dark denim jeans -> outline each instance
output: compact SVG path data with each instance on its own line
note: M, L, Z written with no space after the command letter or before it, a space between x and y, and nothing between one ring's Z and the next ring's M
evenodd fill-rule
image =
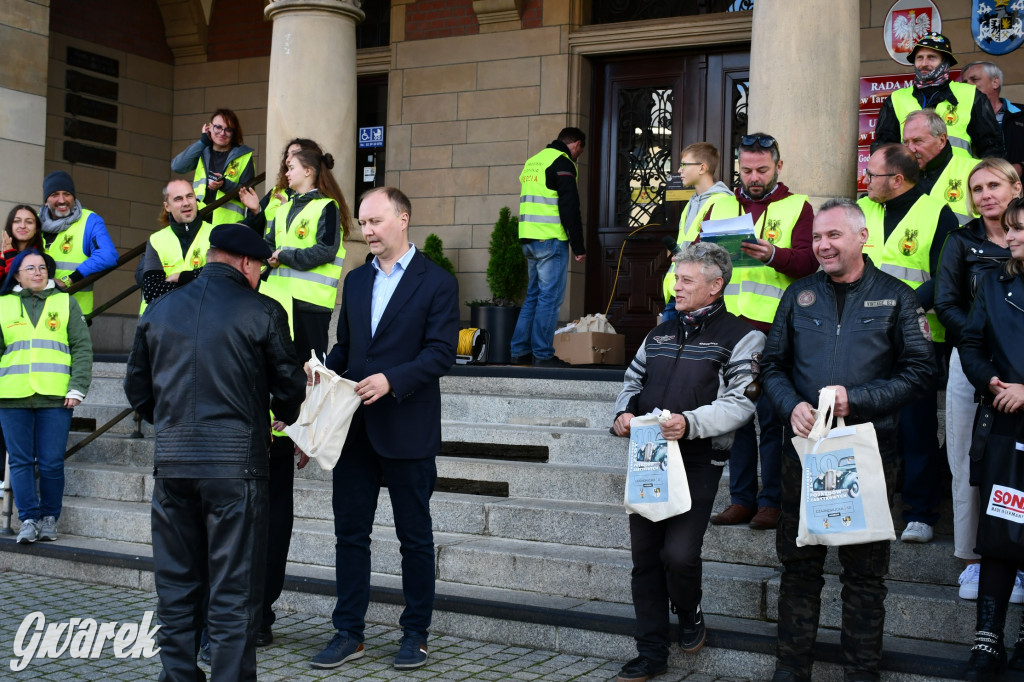
M419 459L391 459L378 456L369 441L361 413L356 413L346 445L334 470L333 499L336 539L336 585L338 597L332 620L335 630L346 632L358 641L364 640L365 616L369 603L371 563L370 540L382 478L387 486L393 510L395 527L400 544L403 590L406 606L398 622L404 631L426 638L431 622L435 588L435 556L429 503L437 478L435 458L430 457Z
M0 422L8 450L11 475L11 484L20 520L38 520L46 516L60 517L64 487L64 458L73 410L61 407L55 408L0 408ZM39 491L37 495L35 475L35 466L39 468Z
M549 239L522 244L522 250L527 260L529 279L526 297L521 309L511 343L510 351L512 357L520 357L532 354L535 359L544 360L554 357L553 340L558 318L559 309L564 299L566 284L569 253L568 241Z
M781 493L781 455L783 444L783 424L778 421L773 406L765 393L756 402L757 426L760 430L760 439L757 434L754 419L736 432L733 446L730 453L730 484L731 502L750 508L766 507L779 508ZM758 495L758 460L760 460L761 480L761 491Z

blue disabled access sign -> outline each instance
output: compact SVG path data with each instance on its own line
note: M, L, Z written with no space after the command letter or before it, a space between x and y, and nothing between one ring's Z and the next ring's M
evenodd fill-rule
M375 148L384 146L384 126L376 126L374 127L363 127L359 128L359 135L358 148Z

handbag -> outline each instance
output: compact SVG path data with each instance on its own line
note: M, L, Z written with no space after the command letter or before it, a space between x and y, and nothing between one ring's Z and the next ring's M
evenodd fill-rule
M320 362L313 351L309 366L314 376L314 383L306 388L306 397L300 409L300 413L295 422L284 429L284 433L293 440L296 446L310 458L315 460L323 470L333 470L339 458L353 417L361 402L355 391L356 382L341 377Z
M634 417L630 421L630 437L627 472L624 494L624 505L628 512L635 513L655 522L685 513L691 508L692 502L678 441L665 439L661 434L660 423L669 419L672 415L667 410L660 413Z
M847 426L843 418L838 418L838 424L833 428L836 390L824 387L820 392L816 420L807 438L793 437L791 442L800 458L802 471L799 523L796 543L798 547L810 545L851 545L895 539L883 467L874 427L869 423Z

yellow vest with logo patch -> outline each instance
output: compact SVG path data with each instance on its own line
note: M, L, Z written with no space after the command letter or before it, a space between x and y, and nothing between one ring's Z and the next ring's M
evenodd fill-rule
M238 199L230 201L213 211L211 215L207 216L207 221L214 225L229 223L239 223L245 216L246 208ZM202 155L199 156L192 186L200 209L206 205L207 182L207 172L204 165ZM252 157L252 152L248 152L229 162L223 173L224 180L237 183ZM211 202L225 196L225 192L218 189L210 200Z
M551 148L546 148L527 160L520 175L521 189L519 212L518 234L521 239L534 239L538 240L557 239L561 241L568 241L568 237L564 228L561 224L558 208L558 193L546 186L546 170L560 155L571 160L568 155L561 151Z
M900 280L915 290L930 279L930 253L941 211L945 203L925 194L919 198L891 233L888 239L884 239L884 224L885 210L882 205L865 197L857 201L865 214L868 237L864 251L878 265L878 269ZM945 330L934 312L928 312L927 316L933 341L942 343L945 339Z
M930 191L930 196L945 202L956 215L959 223L963 225L970 221L977 214L972 214L968 206L967 197L969 191L968 178L971 172L980 160L967 156L959 156L954 154Z
M200 227L193 241L188 250L187 258L181 251L181 242L169 225L150 236L150 242L160 259L165 276L190 270L198 269L206 264L206 256L210 246L209 239L213 226L209 223L203 222ZM147 302L143 299L140 305L139 315L143 313L147 306Z
M0 398L9 399L24 398L36 394L63 397L67 394L71 371L71 355L67 327L70 311L69 294L55 293L47 297L38 322L33 326L24 310L19 295L13 294L0 296L0 318L5 347L0 363Z
M280 286L294 298L332 310L335 304L338 285L340 281L345 252L342 239L339 234L338 250L333 261L318 266L308 271L300 270L281 265L273 269L267 281L273 287ZM326 202L336 203L332 198L312 199L286 226L291 207L291 200L278 209L272 228L276 247L301 249L313 246L316 242L319 220Z
M65 230L57 234L50 246L46 248L46 253L54 259L56 265L55 279L59 279L72 273L88 258L84 250L84 242L86 223L93 212L83 208L79 219L73 223ZM93 311L94 302L93 287L89 286L73 294L79 304L83 314L87 315Z
M676 241L680 246L694 241L700 231L700 218L720 199L730 195L722 193L716 193L709 196L702 207L692 218L689 224L684 225L685 213L680 218L679 230ZM666 304L674 299L675 269L675 262L670 265L663 282L663 289Z
M776 270L769 265L761 267L734 267L730 283L726 286L724 299L727 310L736 315L768 324L772 323L779 303L785 290L794 279ZM768 204L754 226L755 235L778 248L791 248L793 231L807 201L807 195L794 194ZM719 219L737 217L744 211L738 200L733 196L724 198L713 205L710 219Z
M976 86L969 84L951 81L948 85L958 102L957 106L945 100L933 108L946 124L948 138L953 148L954 153L970 157L973 152L970 136L967 131L975 98ZM894 112L900 124L900 132L902 137L905 120L911 112L923 109L913 93L912 86L893 91L891 98Z

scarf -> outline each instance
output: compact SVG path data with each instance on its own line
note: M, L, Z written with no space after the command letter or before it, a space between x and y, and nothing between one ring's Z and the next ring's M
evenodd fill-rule
M950 68L949 62L945 60L931 72L923 73L919 70L915 70L914 86L917 89L942 86L949 82L950 78L949 74Z
M76 199L73 207L69 214L62 218L52 217L48 205L44 205L40 212L41 229L45 234L55 235L65 230L72 224L81 218L82 208L80 201Z
M678 319L681 325L684 339L688 339L693 333L697 332L707 319L716 313L724 307L724 300L720 298L708 305L693 311L685 312L681 312Z

